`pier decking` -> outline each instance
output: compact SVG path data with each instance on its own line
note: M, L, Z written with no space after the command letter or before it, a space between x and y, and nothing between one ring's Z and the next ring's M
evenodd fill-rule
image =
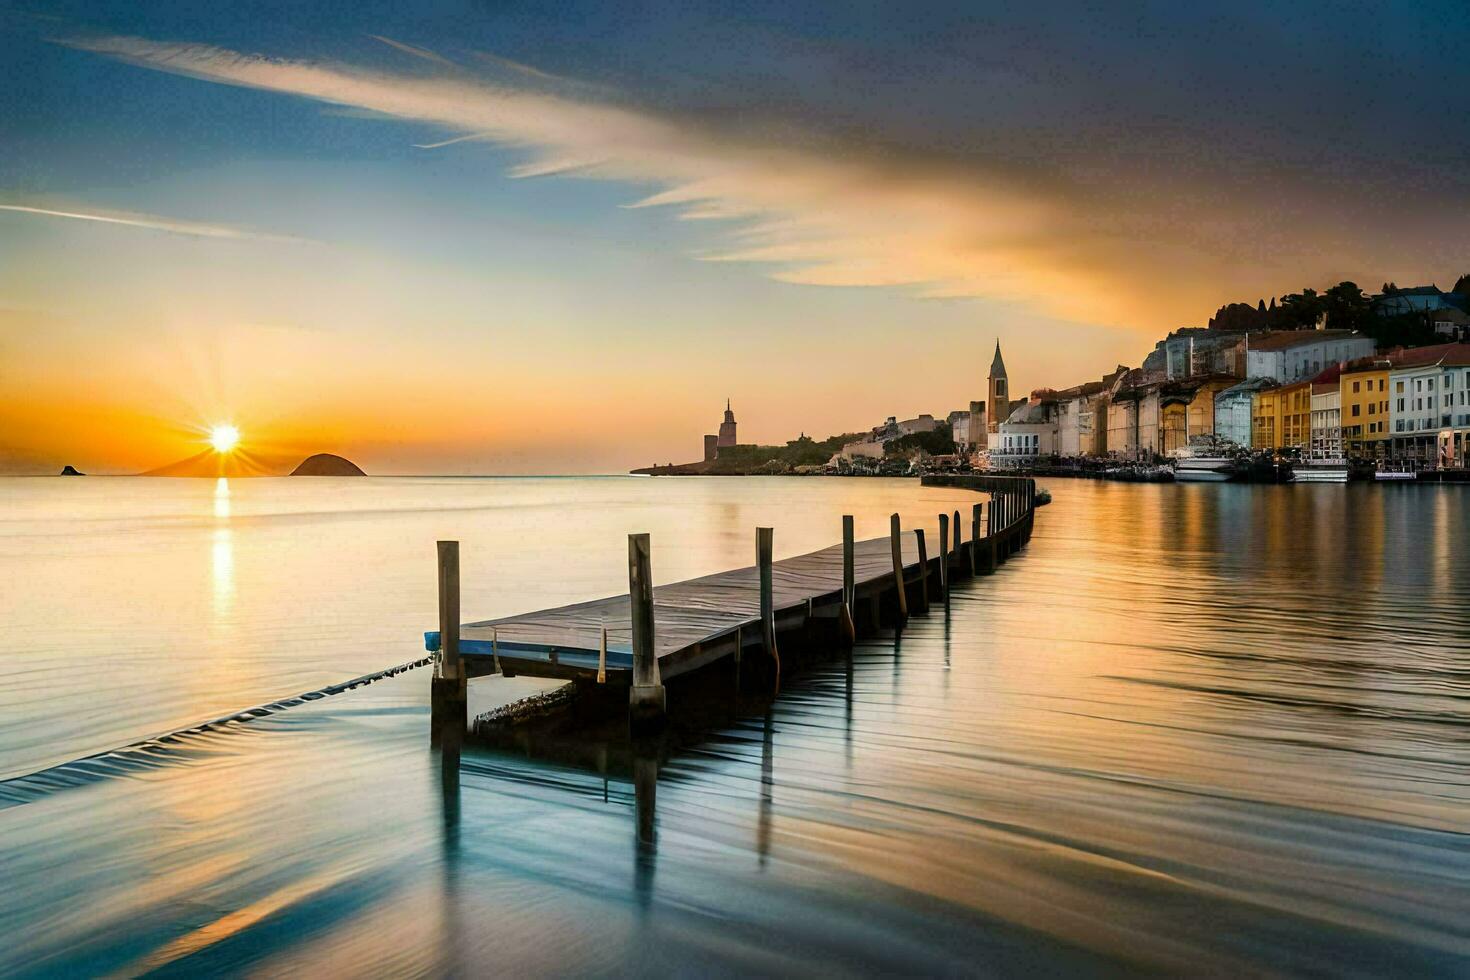
M890 536L851 543L851 596L844 595L845 543L769 564L770 595L763 604L761 567L744 567L652 589L652 654L660 680L672 678L727 656L742 656L746 650L764 651L767 642L761 609L768 609L772 637L805 627L815 619L846 619L855 632L877 626L880 606L891 608L901 621L911 607L922 611L953 575L991 571L1030 536L1035 482L1024 478L954 476L925 478L925 485L960 487L990 493L988 505L976 504L964 519L955 511L955 532L945 540L924 540L921 532L897 529ZM461 625L456 651L470 677L495 672L593 681L622 685L633 683L635 648L633 632L634 596L626 594L562 607ZM425 633L425 648L436 652L443 646L440 630Z

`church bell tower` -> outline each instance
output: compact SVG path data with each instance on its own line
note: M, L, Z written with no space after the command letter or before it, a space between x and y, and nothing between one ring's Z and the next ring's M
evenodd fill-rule
M997 432L999 425L1010 416L1009 407L1010 403L1006 370L998 340L989 374L988 397L988 411L987 430L991 433Z

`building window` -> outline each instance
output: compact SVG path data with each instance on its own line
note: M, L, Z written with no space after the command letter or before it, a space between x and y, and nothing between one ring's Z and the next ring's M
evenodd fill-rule
M1402 381L1398 381L1396 384L1396 393L1403 393L1405 390L1405 383Z

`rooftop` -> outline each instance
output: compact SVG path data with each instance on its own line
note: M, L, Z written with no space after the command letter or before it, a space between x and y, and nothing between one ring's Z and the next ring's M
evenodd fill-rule
M1343 329L1272 331L1266 333L1249 335L1247 342L1250 351L1280 351L1310 344L1362 336L1355 331Z

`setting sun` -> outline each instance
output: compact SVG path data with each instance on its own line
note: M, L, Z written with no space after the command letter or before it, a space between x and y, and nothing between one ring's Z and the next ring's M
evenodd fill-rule
M239 431L234 425L217 425L211 429L209 440L215 451L219 453L228 453L239 443Z

